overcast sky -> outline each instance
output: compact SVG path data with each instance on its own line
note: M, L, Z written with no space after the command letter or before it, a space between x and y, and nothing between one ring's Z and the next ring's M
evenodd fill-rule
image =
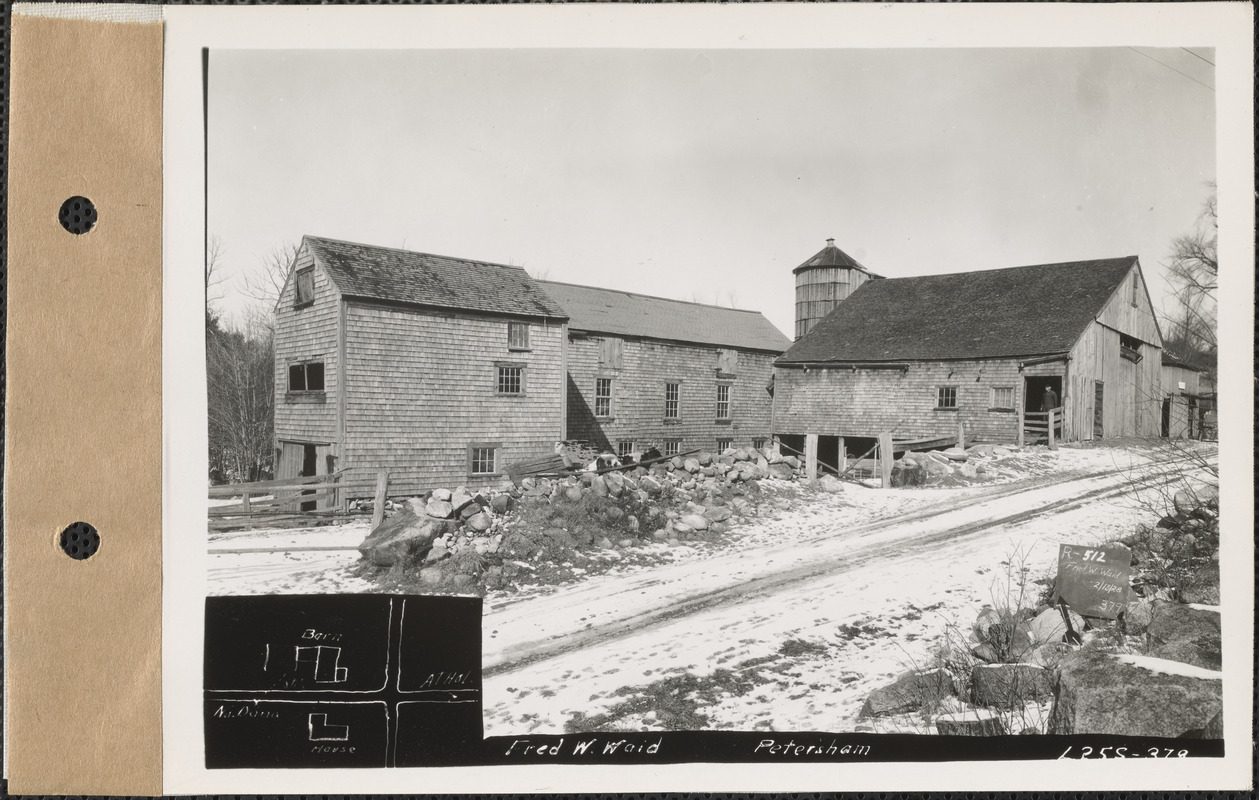
M1161 275L1172 238L1192 230L1215 175L1214 55L1210 49L1041 49L779 50L213 51L209 61L208 229L221 240L226 277L220 303L231 316L243 306L235 284L275 247L309 234L523 266L550 279L757 309L789 336L794 328L793 268L823 247L828 237L874 272L894 277L1137 254L1157 305L1165 288Z

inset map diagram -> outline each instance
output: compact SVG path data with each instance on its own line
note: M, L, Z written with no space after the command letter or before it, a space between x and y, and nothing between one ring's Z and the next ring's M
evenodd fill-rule
M480 658L481 604L479 598L365 595L207 597L204 685L204 712L207 768L436 766L469 763L480 752L483 733Z

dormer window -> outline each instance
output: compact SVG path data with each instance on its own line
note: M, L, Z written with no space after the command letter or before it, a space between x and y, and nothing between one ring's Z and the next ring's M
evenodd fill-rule
M297 271L296 276L296 286L295 307L301 307L313 303L314 299L314 272L313 268L306 268Z

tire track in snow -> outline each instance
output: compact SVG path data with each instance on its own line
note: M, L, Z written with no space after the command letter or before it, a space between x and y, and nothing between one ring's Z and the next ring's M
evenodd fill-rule
M505 606L485 617L484 627L517 634L514 640L488 644L483 661L485 677L504 675L573 652L606 644L709 611L747 604L778 593L796 591L813 582L825 582L875 561L908 555L1045 516L1053 515L1133 492L1133 473L1142 472L1143 487L1151 480L1169 484L1200 465L1190 457L1178 457L1136 467L1128 466L1003 487L938 504L898 517L857 526L838 536L833 533L758 551L764 562L759 575L748 575L748 553L738 553L698 563L685 563L652 572L650 577L639 575L588 584ZM1023 494L1032 505L1012 514L1002 510ZM645 603L640 599L650 588L658 592ZM774 560L787 560L787 566L771 567ZM757 614L749 611L748 622L757 622ZM602 615L605 619L595 623L587 620Z

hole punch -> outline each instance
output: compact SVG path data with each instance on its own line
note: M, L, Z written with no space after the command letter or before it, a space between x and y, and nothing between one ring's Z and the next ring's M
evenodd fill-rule
M81 235L91 230L97 221L97 211L93 203L87 197L75 196L66 200L62 205L59 212L58 218L62 226L69 232L76 235Z
M60 533L59 544L62 550L70 557L77 560L83 560L89 558L98 551L100 544L100 535L93 526L85 522L74 522Z

